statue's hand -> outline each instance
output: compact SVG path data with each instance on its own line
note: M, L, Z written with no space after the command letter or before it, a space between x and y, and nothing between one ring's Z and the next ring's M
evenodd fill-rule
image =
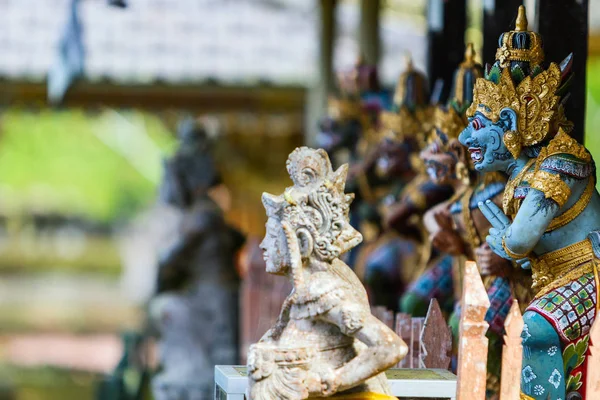
M439 230L429 237L433 246L440 251L453 255L459 255L464 253L464 244L462 240L454 231L448 230Z
M506 277L510 272L511 264L496 254L491 248L488 243L485 243L474 250L477 262L481 275L486 276L493 276Z
M489 231L486 241L489 245L493 252L503 258L510 260L512 259L504 250L502 242L507 230L510 226L510 220L498 206L490 200L486 200L485 203L479 201L478 206L482 213L488 220L492 226Z
M340 378L339 373L335 370L331 369L321 375L321 394L325 396L329 396L335 394L339 388L340 382Z
M247 360L248 373L254 381L259 381L268 377L274 372L277 367L273 359L272 353L269 351L265 351L262 346L254 344L250 346L248 353L248 362Z
M436 207L433 213L434 219L438 225L439 229L449 231L455 231L454 227L452 217L450 213L449 207Z
M531 270L531 261L528 259L530 258L525 258L517 260L516 259L516 263L520 266L520 268L527 270Z

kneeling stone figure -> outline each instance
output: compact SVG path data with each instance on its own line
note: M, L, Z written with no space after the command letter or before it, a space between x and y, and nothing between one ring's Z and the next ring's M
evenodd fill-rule
M407 346L395 333L371 314L366 291L352 270L339 259L340 255L360 243L363 237L349 224L348 211L353 195L344 193L347 164L334 172L326 152L302 147L292 152L287 161L287 169L294 184L278 196L264 193L262 198L267 214L266 235L261 245L265 257L267 272L288 277L293 285L293 290L284 302L277 322L258 342L250 347L248 357L248 369L250 381L249 393L251 400L290 400L332 396L345 399L393 399L384 372L407 354Z

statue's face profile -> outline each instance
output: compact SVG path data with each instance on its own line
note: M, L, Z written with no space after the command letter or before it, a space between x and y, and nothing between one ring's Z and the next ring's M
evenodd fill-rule
M280 221L273 217L269 217L266 226L266 233L264 238L260 245L266 265L266 272L274 274L285 274L288 268L287 257L287 249L286 238Z
M516 119L516 113L510 109L505 109L500 119L495 123L485 116L478 112L469 119L469 123L459 136L460 143L467 147L469 153L475 169L480 172L506 171L509 165L513 162L513 158L503 140L504 134L512 128Z
M378 175L384 178L396 177L410 171L411 167L410 160L410 155L411 147L409 143L385 139L380 145L378 150L379 154L376 164L376 171Z
M420 155L425 164L426 170L429 177L434 183L442 185L449 184L456 176L456 168L457 158L450 151L446 151L444 141L440 135L444 135L438 133L436 139L432 142L422 151Z
M343 120L331 117L328 117L320 122L316 139L318 147L323 149L329 153L337 151L343 148L350 148L354 147L360 138L361 127L359 120Z

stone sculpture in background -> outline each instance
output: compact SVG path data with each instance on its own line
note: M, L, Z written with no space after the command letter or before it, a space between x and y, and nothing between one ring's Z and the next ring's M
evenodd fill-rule
M162 200L180 210L183 215L179 237L172 246L164 251L160 260L157 287L158 294L150 303L150 317L160 332L159 349L159 361L162 368L153 380L153 390L156 400L198 399L207 400L212 398L214 364L232 365L238 363L238 306L239 278L236 268L235 255L245 241L243 235L226 223L221 209L214 199L213 192L220 184L220 177L210 152L210 142L204 130L192 120L184 120L179 127L180 146L176 154L165 163L165 176L161 191Z
M353 195L344 193L347 168L346 164L334 172L326 152L303 147L297 149L288 157L287 168L294 185L278 196L263 193L263 202L268 216L266 236L261 244L269 273L286 276L292 282L294 289L285 300L276 324L255 344L250 347L248 356L249 392L251 400L290 400L337 395L345 399L395 399L390 393L384 371L397 363L407 352L407 346L393 331L371 314L365 289L350 268L339 259L342 254L361 242L362 236L349 223L348 212Z
M541 35L528 30L525 8L520 6L515 30L501 34L495 62L475 84L473 104L467 112L469 124L458 139L468 148L476 170L481 172L500 171L509 175L501 207L487 201L478 205L493 227L486 240L496 254L532 270L535 295L524 314L521 399L585 399L590 327L596 317L600 247L600 197L595 189L596 177L595 165L589 152L568 134L574 128L564 115L563 108L571 78L572 55L560 63L545 64Z

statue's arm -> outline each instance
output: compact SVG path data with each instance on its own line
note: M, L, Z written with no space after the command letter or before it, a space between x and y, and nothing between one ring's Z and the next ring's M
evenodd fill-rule
M356 306L350 305L345 307L339 306L334 308L323 316L327 321L338 326L343 333L353 337L365 344L367 348L360 352L357 356L341 367L331 372L331 376L323 378L324 386L335 391L343 391L351 388L376 375L394 366L407 354L408 349L405 343L387 326L368 312L359 310ZM327 389L324 394L328 394Z
M447 214L447 210L449 206L448 202L444 202L433 207L425 212L423 218L423 223L425 227L430 234L433 234L437 232L442 229L438 221L439 217L436 218L436 215Z
M586 181L572 178L558 172L541 169L535 173L530 184L531 188L522 203L513 221L506 230L502 238L504 242L503 246L505 251L509 249L509 255L527 255L532 251L546 231L551 222L570 199L578 186L585 185Z

